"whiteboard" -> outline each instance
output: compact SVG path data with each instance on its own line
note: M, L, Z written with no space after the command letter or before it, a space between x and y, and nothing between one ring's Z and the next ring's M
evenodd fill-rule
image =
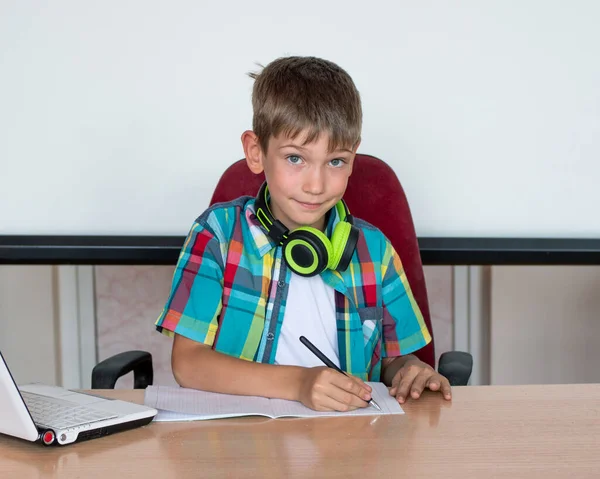
M321 1L285 2L268 0L211 2L186 0L157 1L3 0L0 4L0 234L67 235L185 235L195 218L206 208L218 178L228 165L244 156L239 136L251 126L251 80L246 73L282 55L317 55L336 62L351 74L362 96L364 113L363 141L359 151L379 157L391 165L407 192L418 236L581 238L600 237L600 40L600 2L532 0L508 1Z

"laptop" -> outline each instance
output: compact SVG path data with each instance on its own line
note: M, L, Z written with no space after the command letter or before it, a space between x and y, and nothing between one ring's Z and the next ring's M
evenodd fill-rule
M156 409L124 401L108 399L91 394L77 392L64 388L37 384L17 385L0 351L0 433L33 442L39 442L46 445L64 445L95 438L142 426L151 422L157 413Z

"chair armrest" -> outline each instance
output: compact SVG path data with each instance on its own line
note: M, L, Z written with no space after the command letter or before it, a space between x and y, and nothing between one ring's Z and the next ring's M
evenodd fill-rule
M443 353L440 357L438 367L439 373L446 377L452 386L465 386L468 382L472 371L473 361L471 354L459 351L451 351Z
M153 383L153 372L152 357L150 353L143 351L128 351L117 354L102 361L93 368L91 385L92 389L114 389L116 383L119 378L132 371L134 374L134 389L144 389Z

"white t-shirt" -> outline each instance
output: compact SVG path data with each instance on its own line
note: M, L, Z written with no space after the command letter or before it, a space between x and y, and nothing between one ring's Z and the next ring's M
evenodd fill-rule
M326 356L339 367L339 355L335 309L335 292L333 288L325 283L319 275L308 277L300 276L292 272L287 296L286 307L278 341L275 359L275 364L311 367L324 365L310 350L300 342L299 337L304 336L309 340Z

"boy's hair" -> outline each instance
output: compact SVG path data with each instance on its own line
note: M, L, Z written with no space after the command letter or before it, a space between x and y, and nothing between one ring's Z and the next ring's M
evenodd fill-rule
M340 148L354 149L360 140L362 124L362 110L360 96L353 81L346 71L330 61L313 57L286 57L277 59L270 63L259 73L248 74L255 79L252 93L253 117L253 129L259 140L261 148L266 152L270 138L282 134L294 138L301 133L307 132L306 144L315 141L321 133L329 133L329 151L334 151Z

